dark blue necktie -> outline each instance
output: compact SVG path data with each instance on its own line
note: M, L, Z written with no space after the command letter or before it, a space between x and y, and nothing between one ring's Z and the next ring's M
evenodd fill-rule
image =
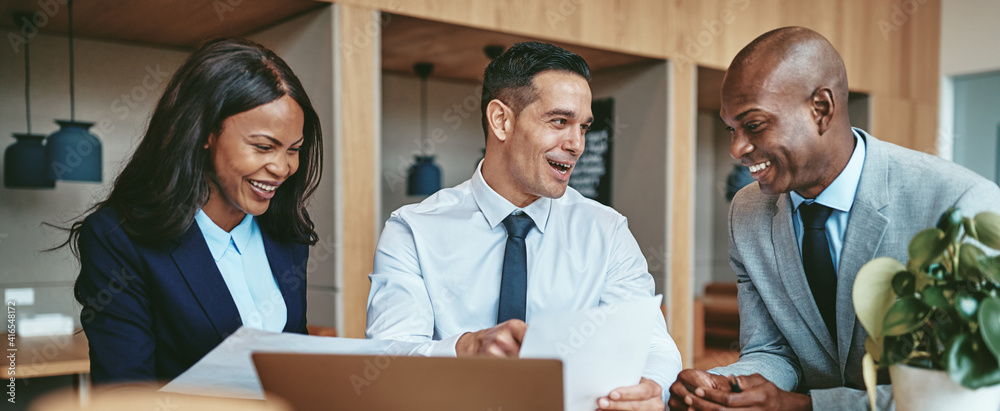
M508 234L503 265L497 322L498 324L511 319L520 319L524 322L526 315L527 262L526 257L525 238L533 225L532 219L527 214L510 214L502 222L506 229Z
M837 278L826 233L826 223L832 212L830 208L815 202L809 205L803 205L798 208L803 225L802 254L804 270L814 299L834 343L837 344L836 303Z

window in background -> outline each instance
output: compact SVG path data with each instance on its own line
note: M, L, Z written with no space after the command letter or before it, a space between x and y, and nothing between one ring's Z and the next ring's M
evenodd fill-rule
M1000 71L954 77L954 142L953 157L954 161L996 182L1000 182Z

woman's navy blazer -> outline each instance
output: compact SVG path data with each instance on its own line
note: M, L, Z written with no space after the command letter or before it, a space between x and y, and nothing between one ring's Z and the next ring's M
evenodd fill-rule
M116 212L110 207L102 207L84 220L79 239L81 270L76 289L77 297L82 300L81 322L89 340L92 378L94 383L159 380L168 381L186 370L242 325L242 321L234 301L197 224L193 221L185 233L175 238L148 244L135 242L124 232ZM268 261L287 308L287 321L283 332L306 333L306 272L308 244L278 242L262 230L263 242Z

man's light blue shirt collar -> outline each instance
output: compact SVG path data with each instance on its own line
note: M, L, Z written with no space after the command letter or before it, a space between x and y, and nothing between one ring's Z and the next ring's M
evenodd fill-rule
M540 232L544 233L552 202L552 198L541 197L524 208L518 208L495 191L486 183L481 170L483 162L481 161L470 183L474 199L491 227L495 229L507 216L518 210L522 211L530 217Z
M827 188L817 196L815 201L830 208L847 213L851 210L859 183L864 163L866 148L866 143L856 130L852 130L856 140L856 146L848 163L844 169ZM793 190L790 195L795 211L807 199Z
M248 214L231 232L227 232L221 228L205 214L203 210L199 209L195 216L195 220L202 232L214 260L217 262L221 259L231 243L232 242L237 253L241 254L246 248L251 237L254 223L253 216Z

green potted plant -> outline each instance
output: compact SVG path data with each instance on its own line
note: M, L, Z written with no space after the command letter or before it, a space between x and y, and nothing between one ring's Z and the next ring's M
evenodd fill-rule
M853 290L853 300L858 319L868 333L864 363L865 381L874 410L876 366L889 369L897 409L998 409L1000 402L1000 258L1000 214L987 212L964 218L960 209L951 208L942 215L936 227L923 230L915 235L908 246L909 260L905 266L894 258L884 257L875 259L863 266L856 277Z

